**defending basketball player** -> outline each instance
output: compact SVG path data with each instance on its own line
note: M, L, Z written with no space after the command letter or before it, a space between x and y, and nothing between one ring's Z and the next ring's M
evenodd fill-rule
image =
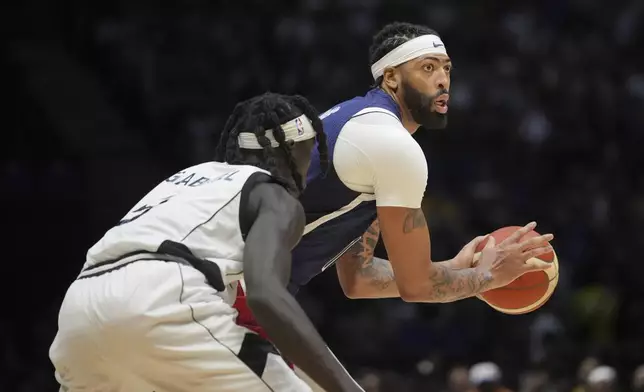
M320 163L324 160L315 151L307 177L308 186L300 198L306 213L305 235L293 252L293 267L289 289L294 293L318 274L335 263L340 283L349 298L376 298L399 297L408 302L450 302L473 296L490 289L504 286L526 272L550 268L550 264L543 262L526 264L526 260L552 251L552 233L522 240L523 235L536 227L536 223L530 223L500 243L488 242L487 256L475 265L473 260L476 247L486 236L477 237L468 244L452 259L440 262L431 261L429 229L420 206L428 180L428 167L423 151L411 135L422 127L429 130L446 128L447 123L452 64L444 42L435 31L423 26L401 23L394 23L384 27L375 37L371 49L371 71L376 86L362 96L340 103L321 115L328 141L330 166L328 172ZM375 258L372 252L381 233L390 260ZM244 298L241 292L236 307L243 309ZM253 324L250 316L242 314L248 324Z
M219 154L225 162L207 162L181 171L162 182L144 197L123 219L89 250L82 272L66 293L59 315L59 330L50 350L50 357L56 369L56 377L64 391L238 391L249 392L282 391L305 392L311 389L292 372L273 346L249 330L236 324L237 312L232 308L238 280L245 276L249 304L262 327L269 333L274 344L321 386L330 391L362 391L329 350L287 288L291 269L291 250L299 241L305 225L304 211L297 199L304 187L312 149L317 140L317 153L323 165L327 149L321 121L305 98L266 94L237 105L226 125Z

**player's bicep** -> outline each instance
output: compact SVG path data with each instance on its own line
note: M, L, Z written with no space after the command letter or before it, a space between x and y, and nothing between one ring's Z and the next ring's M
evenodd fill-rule
M375 165L375 191L378 215L381 233L396 279L401 296L406 297L414 297L416 291L421 289L427 281L431 255L429 233L425 217L420 207L422 202L427 181L427 165L424 154L416 142L412 139L397 144L398 148L394 151L400 158L393 163ZM390 163L394 157L390 157Z
M400 295L404 299L414 299L421 293L429 278L431 254L430 236L424 214L420 208L392 207L378 207L378 217L380 224L381 234L387 251L388 257L393 269Z

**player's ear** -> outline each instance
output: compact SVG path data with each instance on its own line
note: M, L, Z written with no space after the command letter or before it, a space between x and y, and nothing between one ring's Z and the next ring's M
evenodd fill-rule
M397 91L400 84L400 78L401 80L400 72L396 69L392 67L384 69L383 78L383 82L387 87L393 91Z

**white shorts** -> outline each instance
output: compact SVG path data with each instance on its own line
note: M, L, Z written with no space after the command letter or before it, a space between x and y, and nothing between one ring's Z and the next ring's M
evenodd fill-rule
M205 283L205 275L189 266L177 263L153 260L141 260L97 276L76 280L67 292L59 314L59 330L50 349L50 357L56 369L56 378L64 391L189 392L221 391L268 392L311 392L310 388L291 370L270 344L251 331L234 323L238 313L221 297L227 293L220 293Z

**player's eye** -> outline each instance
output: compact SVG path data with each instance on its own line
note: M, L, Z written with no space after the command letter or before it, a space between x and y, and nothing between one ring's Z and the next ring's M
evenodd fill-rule
M452 69L452 66L450 65L446 65L445 68L444 67L446 73L451 73Z
M427 64L423 66L424 70L428 72L432 72L434 69L434 68L433 64Z

